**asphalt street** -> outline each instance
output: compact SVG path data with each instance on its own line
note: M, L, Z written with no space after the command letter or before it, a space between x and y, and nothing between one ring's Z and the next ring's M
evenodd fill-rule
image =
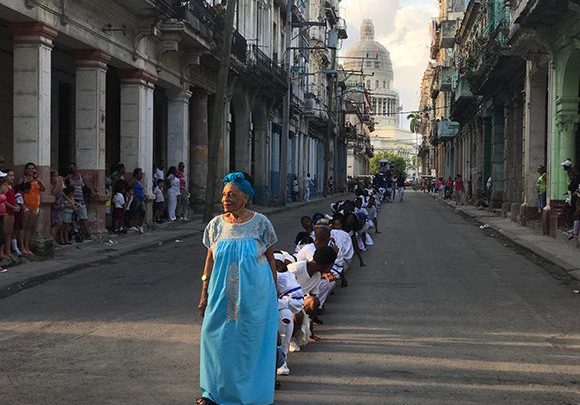
M276 396L276 404L580 404L580 297L527 257L504 245L503 241L426 196L410 192L403 202L386 205L379 215L382 234L375 236L375 245L365 256L368 267L352 266L348 288L340 289L329 299L323 325L316 328L323 340L289 356L290 376L280 378L283 386ZM198 393L199 330L200 322L195 310L200 288L200 277L205 253L198 234L187 239L138 252L88 268L0 300L0 404L22 405L59 404L105 405L109 404L162 405L191 404ZM279 248L289 248L299 227L299 216L327 210L328 202L270 216L280 238Z

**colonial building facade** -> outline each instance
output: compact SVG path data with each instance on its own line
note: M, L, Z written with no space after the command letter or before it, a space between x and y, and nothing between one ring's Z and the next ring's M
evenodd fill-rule
M433 170L440 176L463 174L469 185L468 193L475 202L489 191L492 206L501 210L503 214L523 224L541 216L545 233L555 235L562 223L563 196L567 190L567 177L560 163L569 158L577 164L580 154L580 44L577 39L580 32L580 10L576 2L564 0L543 1L539 0L493 1L469 0L463 13L449 17L447 4L441 3L442 17L434 25L432 46L435 63L427 69L434 71L431 86L423 86L422 93L431 92L431 106L425 99L420 107L429 124L424 126L424 134L434 151ZM546 165L548 173L548 206L539 214L536 187L537 167ZM446 55L443 63L440 55L444 46Z
M202 203L205 195L208 159L219 159L221 174L231 170L244 170L254 176L257 190L256 203L281 204L280 173L285 166L288 178L304 176L309 171L321 177L320 162L324 161L326 136L310 129L310 117L304 114L312 53L308 48L311 30L302 33L314 9L316 22L325 21L318 34L329 55L328 38L338 21L338 1L239 0L235 20L225 133L220 135L222 148L219 156L208 156L209 120L211 116L217 76L216 49L223 31L225 10L220 2L197 0L175 2L160 0L115 1L0 0L0 98L4 106L0 111L0 154L19 175L26 162L36 163L45 184L49 184L49 172L54 169L64 175L70 162L76 162L87 183L94 191L89 207L90 225L99 232L105 229L105 204L110 198L105 189L105 178L111 166L121 161L129 171L138 167L144 169L146 193L152 193L152 165L162 161L168 166L185 162L193 208ZM292 104L287 154L282 157L282 102L289 86L292 86ZM47 191L43 196L38 235L47 235L52 197ZM335 120L330 141L335 142L346 130ZM346 164L346 157L341 161L336 158L333 168L338 175ZM287 8L291 6L292 28L287 27ZM290 49L286 49L287 32L294 38ZM291 69L283 63L286 52L290 53ZM337 176L337 185L346 182ZM328 107L323 100L320 109Z

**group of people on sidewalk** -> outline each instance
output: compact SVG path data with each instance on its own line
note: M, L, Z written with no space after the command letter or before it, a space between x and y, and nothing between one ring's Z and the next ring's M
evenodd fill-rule
M439 198L443 199L447 199L454 200L457 205L466 205L466 193L465 186L462 175L459 174L453 179L449 176L446 181L443 177L439 177L435 183L433 183L434 191L436 193L438 193Z
M57 245L70 245L75 241L79 243L91 237L89 226L87 206L97 191L87 184L75 163L70 163L63 176L55 170L50 171L50 184L44 184L35 164L30 162L25 165L21 174L17 177L15 171L5 166L0 157L0 263L16 264L21 262L24 257L33 255L31 242L40 212L41 200L41 193L49 192L54 199L50 212L50 236ZM189 207L189 197L185 176L185 166L182 161L176 166L172 166L165 173L162 162L156 165L151 174L154 181L154 187L150 193L146 193L143 178L144 174L142 168L135 168L130 175L126 174L124 163L115 164L105 178L105 189L108 196L107 211L112 217L111 232L124 233L128 231L143 233L146 213L146 195L154 195L153 220L161 223L165 217L170 221L187 220ZM0 272L5 272L6 268L0 266Z
M565 222L573 228L569 232L569 240L580 237L580 173L577 168L573 163L571 159L567 159L560 163L568 178L568 185L567 192L563 197L565 198L564 217ZM466 205L466 196L465 185L461 174L458 174L454 180L450 176L446 181L440 176L434 186L436 191L441 199L454 199L457 205ZM538 176L536 184L538 214L541 216L544 209L547 203L547 196L548 174L545 165L540 165L537 169ZM490 207L492 204L492 196L493 180L489 176L482 198L477 204L479 206Z
M34 163L27 163L24 167L23 173L17 178L14 170L4 166L3 162L0 162L0 260L11 264L20 262L20 257L33 255L30 245L32 237L32 232L35 227L40 208L40 195L46 188L41 179ZM6 268L0 266L0 272L7 272Z
M370 233L373 229L378 234L378 211L387 193L385 188L374 187L371 182L357 186L353 199L332 203L329 213L318 213L301 218L299 231L292 246L281 247L273 226L265 216L247 209L247 205L254 195L253 180L247 173L235 172L225 176L222 203L224 214L216 216L206 227L202 242L208 248L202 276L202 291L198 307L199 314L203 317L200 348L200 375L201 397L196 400L197 405L228 404L272 404L274 400L274 389L280 386L275 377L290 374L289 352L300 352L307 344L320 340L314 330L314 325L323 323L321 318L327 309L330 297L337 286L348 287L347 273L356 254L360 267L365 266L363 255L374 243Z

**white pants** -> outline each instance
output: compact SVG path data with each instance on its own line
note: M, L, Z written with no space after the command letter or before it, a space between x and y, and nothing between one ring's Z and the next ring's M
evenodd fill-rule
M290 340L291 340L294 327L294 314L288 309L279 310L279 332L282 342L281 346L283 351L286 356L289 350Z
M177 200L178 196L174 194L169 193L167 197L168 203L168 216L171 221L177 220L176 219L176 212Z
M304 194L304 200L308 201L310 198L310 187L305 187Z
M319 294L317 295L319 299L320 303L320 307L323 307L329 295L333 290L335 288L336 282L334 281L330 282L325 279L321 279L319 283Z

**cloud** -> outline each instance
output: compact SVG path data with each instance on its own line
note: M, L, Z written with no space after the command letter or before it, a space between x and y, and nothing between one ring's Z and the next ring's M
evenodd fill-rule
M345 41L343 49L347 49L359 40L360 36L359 31L360 23L363 18L372 18L375 24L376 40L385 45L390 53L395 73L394 86L399 92L402 104L406 112L417 108L419 101L419 89L421 78L429 60L429 46L430 42L429 29L431 18L437 15L437 2L432 0L346 0L341 3L341 12L348 25L349 40ZM407 127L406 122L403 118L401 125Z

